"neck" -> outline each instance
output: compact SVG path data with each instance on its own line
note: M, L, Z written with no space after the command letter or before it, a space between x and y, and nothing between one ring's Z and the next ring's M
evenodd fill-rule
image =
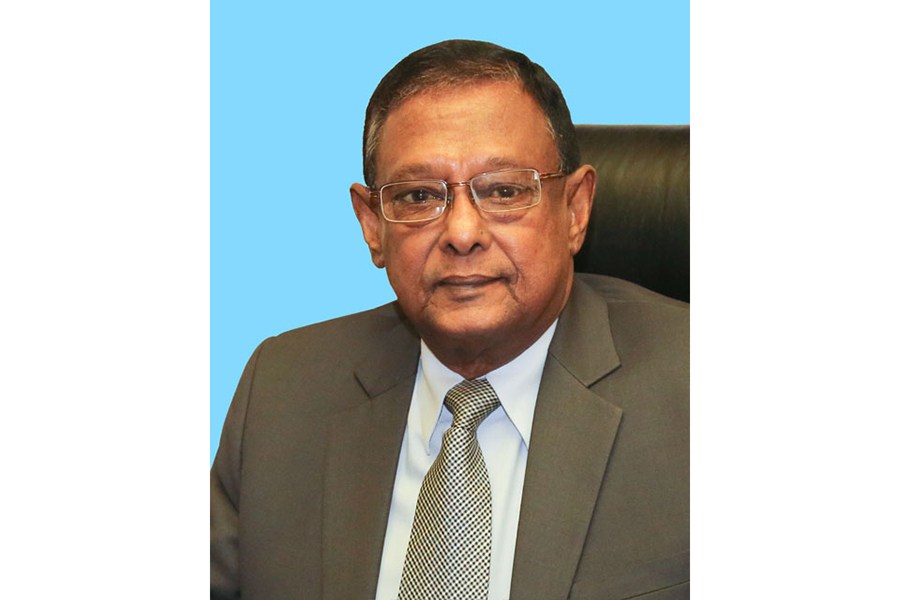
M492 348L486 348L479 350L456 347L446 347L439 345L435 346L426 339L426 343L438 359L448 368L469 380L476 379L507 364L515 359L531 346L540 336L543 331L526 344L512 348L505 348L500 351L496 351Z
M449 340L444 337L422 336L425 342L436 358L448 368L469 380L476 379L513 361L532 346L550 327L559 315L561 309L538 322L530 329L531 335L525 336L500 335L489 339L476 339L471 336L461 340Z

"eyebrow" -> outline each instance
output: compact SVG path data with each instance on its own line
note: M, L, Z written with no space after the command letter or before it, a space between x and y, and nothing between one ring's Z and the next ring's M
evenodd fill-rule
M433 164L425 163L416 163L404 166L392 175L389 182L394 182L410 180L439 180L444 179L440 176L433 175L437 169L443 167L437 167ZM477 175L484 172L501 169L524 168L532 168L527 165L522 165L517 161L510 158L492 156L479 163L483 168L476 173L472 173L471 176Z

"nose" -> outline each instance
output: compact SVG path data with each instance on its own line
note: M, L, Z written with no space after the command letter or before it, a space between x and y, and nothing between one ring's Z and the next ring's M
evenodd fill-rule
M444 231L442 235L442 247L448 251L458 255L468 255L480 249L485 250L490 246L490 236L486 221L475 203L468 185L454 185L452 200L442 220L444 225Z

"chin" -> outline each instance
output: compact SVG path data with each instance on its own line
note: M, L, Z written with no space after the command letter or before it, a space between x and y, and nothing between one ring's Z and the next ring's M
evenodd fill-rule
M429 325L435 336L447 339L453 339L461 341L472 341L494 336L503 335L511 330L511 325L507 320L498 315L482 310L472 310L470 311L459 311L467 314L444 315L444 318L435 319Z

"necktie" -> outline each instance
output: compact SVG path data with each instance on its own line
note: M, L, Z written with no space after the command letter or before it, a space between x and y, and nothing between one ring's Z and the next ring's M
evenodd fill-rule
M501 403L487 379L461 381L447 393L444 403L453 414L453 423L442 438L441 450L425 477L418 497L409 544L401 578L399 600L483 600L487 599L491 553L491 503L490 484L483 456L476 437L476 431L481 422Z

